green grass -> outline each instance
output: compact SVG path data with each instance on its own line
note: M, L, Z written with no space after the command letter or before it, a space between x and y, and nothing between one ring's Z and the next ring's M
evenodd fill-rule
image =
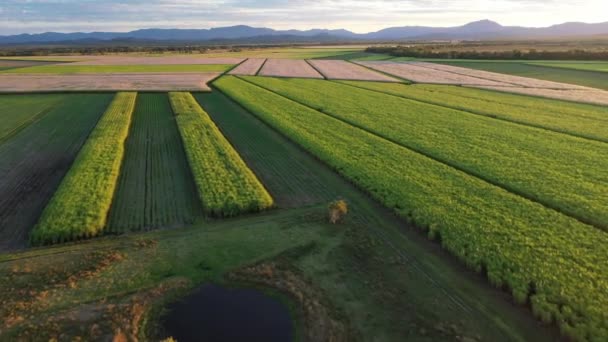
M60 74L87 73L119 73L172 72L223 72L230 69L232 65L217 64L203 65L80 65L57 64L53 65L45 65L6 70L2 72L9 73L16 73L33 74L37 73Z
M608 169L608 150L603 143L502 121L487 117L374 92L337 83L319 80L281 79L254 77L244 77L249 81L359 127L496 185L603 229L608 230L608 203L605 198L608 193L608 175L604 170Z
M256 176L248 167L205 112L190 93L173 92L169 95L176 118L191 169L195 180L204 211L209 216L220 217L233 216L248 212L256 212L273 207L273 199Z
M49 200L53 195L85 141L114 96L110 94L75 94L65 96L46 114L36 121L26 127L0 146L0 250L25 247L28 235Z
M0 143L5 141L33 122L39 119L50 110L59 102L66 98L62 95L40 94L29 94L27 95L0 95Z
M608 72L608 62L586 62L583 61L579 62L531 62L527 64L544 66L558 68L593 71Z
M101 233L105 226L119 175L124 154L124 143L128 135L137 94L133 93L118 93L87 140L58 189L43 212L40 219L31 236L32 244L45 244L92 237Z
M389 84L373 82L349 81L339 81L345 84L433 104L523 124L590 139L608 142L608 108L605 107L552 100L485 90L453 86L431 85L418 84L409 86L401 84Z
M605 233L459 171L319 112L234 77L225 77L215 82L216 86L236 100L265 122L289 137L402 217L428 230L429 236L440 239L444 247L472 268L485 273L494 285L507 287L519 304L530 301L534 313L545 322L556 322L566 335L580 337L584 336L605 337L608 316L602 308L608 304L606 292L601 290L608 280L608 272L602 263L608 256L604 247L608 240Z
M384 60L392 58L392 56L381 54L371 53L359 51L343 54L336 56L325 56L317 59L341 60L346 60L367 61L371 61Z
M108 219L107 230L113 232L123 232L172 227L191 223L202 214L200 204L175 120L167 94L140 93L138 97L129 136L126 142L125 156L118 184Z
M443 64L451 65L513 75L541 79L551 81L567 83L591 87L608 90L608 73L596 71L576 70L572 69L549 67L538 65L527 64L527 62L488 61L478 62L458 62L446 60L436 61L435 62Z

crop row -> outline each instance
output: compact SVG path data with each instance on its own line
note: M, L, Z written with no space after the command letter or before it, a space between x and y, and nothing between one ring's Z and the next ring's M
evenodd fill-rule
M378 135L503 188L606 230L608 225L608 150L604 143L499 120L439 106L382 94L333 82L310 80L245 77L246 80Z
M261 183L226 139L207 114L202 109L190 93L174 92L169 94L171 103L183 141L185 149L204 210L207 215L220 217L237 215L244 212L259 211L273 206L273 199Z
M135 105L136 93L118 93L102 117L79 153L74 163L56 192L43 212L41 217L31 236L32 243L37 244L52 243L93 236L97 235L105 226L119 174L124 152L124 143L128 135L133 110Z
M120 176L109 215L106 229L111 232L135 231L176 226L194 222L195 216L200 216L201 210L197 194L168 97L166 93L142 93L138 96L126 148Z
M50 110L54 105L65 98L65 95L53 94L30 94L26 95L3 95L0 99L0 143L6 140Z
M273 128L290 138L402 217L427 230L430 237L439 239L444 247L472 268L485 273L493 285L510 289L513 296L520 303L529 302L535 314L547 322L555 321L566 335L576 339L607 339L608 335L608 270L604 265L608 257L608 234L555 211L521 197L373 134L235 77L228 76L216 81L215 85Z
M423 85L381 84L373 82L342 81L340 82L358 87L421 101L451 108L463 110L487 116L547 129L586 138L608 142L608 109L599 106L561 102L561 101L524 96L463 87L432 85Z

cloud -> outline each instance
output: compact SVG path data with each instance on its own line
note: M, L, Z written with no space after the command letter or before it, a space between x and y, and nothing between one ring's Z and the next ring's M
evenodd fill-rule
M344 28L359 32L366 32L390 26L419 25L446 26L460 25L470 21L488 18L509 25L542 26L568 21L578 21L597 22L605 20L602 15L608 12L608 5L602 0L411 0L384 0L374 1L352 0L131 0L3 0L0 4L0 35L28 32L59 31L123 31L141 28L205 28L241 24L270 27L279 29Z

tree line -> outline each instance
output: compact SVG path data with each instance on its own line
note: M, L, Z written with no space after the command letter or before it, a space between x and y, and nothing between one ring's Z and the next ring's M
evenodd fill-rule
M533 49L525 51L516 49L508 51L488 51L466 50L459 51L453 50L438 50L428 46L424 47L395 46L397 47L368 47L365 52L388 54L392 56L399 57L428 58L453 59L460 59L521 60L608 60L608 51L592 51L580 49L576 49L559 51L541 51Z

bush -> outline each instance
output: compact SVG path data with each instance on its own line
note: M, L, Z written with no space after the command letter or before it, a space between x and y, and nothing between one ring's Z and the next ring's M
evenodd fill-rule
M341 221L348 212L348 206L346 201L342 200L338 200L331 202L328 207L329 213L329 219L330 223L335 224Z

